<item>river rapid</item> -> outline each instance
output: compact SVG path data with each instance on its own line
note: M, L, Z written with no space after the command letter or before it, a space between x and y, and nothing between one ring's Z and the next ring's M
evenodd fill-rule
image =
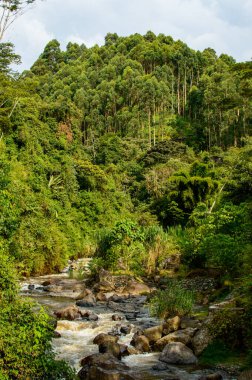
M118 325L126 325L131 324L137 327L144 328L154 326L159 324L158 320L149 316L148 308L145 304L142 308L140 317L133 321L127 321L122 313L115 312L125 318L121 321L112 321L112 315L116 313L107 307L105 303L98 302L97 305L89 309L100 317L95 321L88 321L80 319L72 321L64 320L58 320L56 331L60 334L60 338L54 338L52 344L58 359L65 359L78 373L81 359L91 354L98 353L98 346L93 344L93 340L99 333L107 333L117 329ZM161 353L149 353L145 354L131 355L121 359L130 368L130 372L136 380L164 380L168 379L185 380L199 380L202 376L213 372L213 370L187 366L188 367L180 367L170 365L165 369L160 366L161 362L158 359ZM21 294L32 298L45 307L52 316L56 310L75 304L75 295L70 292L58 293L46 293L41 285L44 281L56 278L71 282L66 274L55 275L32 278L21 284ZM118 343L129 345L134 333L134 327L133 332L129 334L120 336ZM236 379L219 370L224 380Z

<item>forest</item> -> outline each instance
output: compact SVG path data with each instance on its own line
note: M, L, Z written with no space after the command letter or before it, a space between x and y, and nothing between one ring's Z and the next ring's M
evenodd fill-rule
M104 268L117 273L126 273L151 279L169 275L166 264L171 256L179 257L180 263L175 277L184 278L189 272L214 269L220 273L221 295L232 293L244 312L241 318L220 318L220 337L232 350L241 347L240 337L243 336L242 347L246 365L252 365L252 271L252 217L251 175L252 169L252 61L237 63L232 57L225 54L218 56L213 49L207 48L201 52L193 50L183 42L162 34L156 35L150 31L143 35L135 34L122 38L115 33L107 33L104 46L88 47L69 42L64 52L57 40L50 41L30 69L19 74L13 71L12 64L20 59L11 43L0 43L0 254L0 379L51 379L50 374L55 371L54 379L73 379L73 374L64 362L56 362L50 350L50 340L53 330L43 309L34 316L31 305L18 297L17 278L61 272L70 258L93 257L91 272ZM30 354L21 355L29 347L33 347L33 364L29 366ZM20 344L20 354L12 348ZM231 330L232 339L226 339Z

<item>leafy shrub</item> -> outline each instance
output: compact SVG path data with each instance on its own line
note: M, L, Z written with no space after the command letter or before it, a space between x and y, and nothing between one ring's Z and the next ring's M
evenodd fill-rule
M99 264L102 263L105 268L110 269L119 269L118 265L120 262L121 269L130 270L135 270L137 267L142 266L142 261L145 250L143 245L144 237L140 227L133 221L126 220L126 221L119 222L110 230L105 230L101 231L98 237L98 245L96 255L96 257L100 259Z
M212 235L208 236L204 239L200 245L199 252L201 256L206 255L207 262L209 266L216 267L220 268L226 271L226 268L228 268L228 271L232 271L232 273L237 272L240 266L240 262L239 258L240 248L239 243L232 237L228 235L222 234Z
M195 297L193 292L188 290L184 289L179 282L171 280L168 285L167 289L163 291L159 290L154 298L152 298L150 305L152 315L159 317L172 317L176 315L183 316L189 314L192 310L194 302Z
M10 303L1 302L0 313L0 366L2 374L8 377L6 379L25 379L29 378L36 379L51 379L51 373L54 373L53 379L62 379L61 375L56 373L58 368L65 379L71 379L71 371L65 363L61 362L56 362L51 349L51 345L50 341L53 335L53 327L50 323L50 317L41 309L34 311L34 305L28 301L18 299Z
M30 301L21 299L18 295L17 276L10 259L5 254L1 253L0 260L0 380L22 380L26 379L41 380L48 380L52 379L59 380L74 380L74 373L70 367L63 361L56 361L51 345L51 340L53 336L54 328L51 318L44 310L36 304Z
M208 327L211 335L216 339L224 341L228 346L232 348L239 347L244 347L244 342L246 327L247 322L245 317L244 312L231 308L225 308L214 313L212 320Z

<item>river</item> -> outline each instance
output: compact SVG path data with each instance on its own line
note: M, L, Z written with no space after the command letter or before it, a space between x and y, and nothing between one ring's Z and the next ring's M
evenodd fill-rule
M132 322L124 320L119 322L112 320L113 310L109 309L104 303L99 303L91 310L99 317L98 321L93 321L77 320L73 321L61 320L58 321L56 331L60 334L60 338L54 338L52 344L57 358L66 360L77 372L80 368L80 360L87 356L98 352L98 346L92 343L94 338L100 333L108 333L113 329L117 328L118 324L127 324L131 323L135 326L145 328L151 326L158 325L159 321L149 316L147 306L143 307L141 317ZM192 380L198 380L203 374L212 373L212 370L202 369L194 367L179 367L169 365L167 369L155 368L160 363L159 358L160 353L149 353L145 354L131 355L123 358L122 361L130 367L130 371L136 380L163 380L167 379ZM41 285L45 280L49 280L53 278L61 279L72 284L66 273L58 275L32 278L27 281L22 283L21 293L34 299L40 304L46 307L49 314L53 315L53 312L64 307L75 304L74 295L69 291L62 293L46 293ZM121 335L118 343L129 345L134 332L126 335ZM222 371L223 380L234 379Z

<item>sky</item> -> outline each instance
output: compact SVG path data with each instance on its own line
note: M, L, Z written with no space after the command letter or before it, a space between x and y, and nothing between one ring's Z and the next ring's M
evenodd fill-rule
M6 34L3 42L9 41L13 42L16 48L16 52L22 56L22 64L18 70L28 69L39 56L48 42L53 39L57 39L61 44L62 51L70 40L72 42L83 43L90 48L93 44L103 45L104 38L107 33L116 33L120 36L125 36L136 33L145 34L149 29L156 34L161 33L172 36L175 40L179 39L195 50L203 50L208 47L214 48L217 54L225 53L231 55L238 61L250 60L252 56L252 0L36 0L35 4L14 22Z

